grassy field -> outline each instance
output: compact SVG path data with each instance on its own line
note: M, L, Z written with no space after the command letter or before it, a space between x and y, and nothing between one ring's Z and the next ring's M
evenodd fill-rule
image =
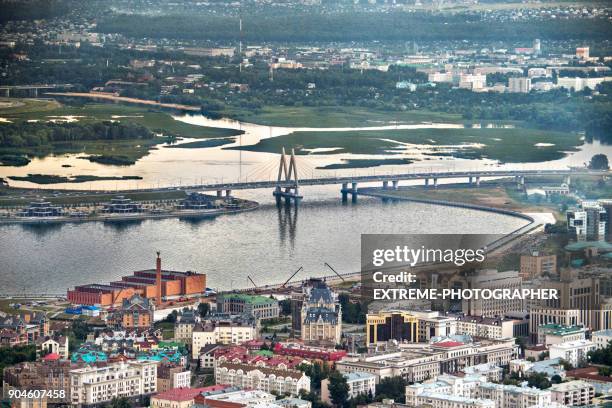
M389 190L384 193L403 197L448 201L473 204L514 211L525 212L541 212L545 210L558 214L558 207L554 204L545 202L538 204L531 203L523 199L522 193L514 191L512 185L504 185L493 181L488 184L484 184L479 187L451 187L441 186L436 189L425 189L421 187L405 187L400 190Z
M156 132L161 132L178 137L195 138L210 138L234 136L242 133L237 130L192 125L175 120L168 113L155 109L117 104L106 104L94 103L81 106L63 106L54 101L41 100L0 98L0 116L14 122L29 120L49 120L53 117L74 116L81 122L107 121L111 120L138 123ZM23 106L3 107L3 103L23 103Z
M404 165L412 163L412 161L407 159L348 159L338 163L330 164L325 166L317 167L320 169L335 169L358 168L365 168L376 167L386 165Z
M111 120L136 123L144 126L156 133L161 133L166 136L204 139L225 138L237 135L243 132L236 130L192 125L175 120L168 113L152 109L116 104L87 104L81 107L63 106L52 100L18 99L0 98L0 117L14 123L30 120L44 121L69 116L74 117L81 123L105 121ZM103 164L129 165L149 153L153 146L165 140L160 138L148 139L101 141L56 142L45 146L21 148L4 148L0 145L0 163L7 165L15 165L16 161L15 155L45 156L49 154L82 153L94 156L98 155L108 157Z
M402 112L373 110L359 107L339 107L335 106L323 107L295 107L275 106L273 107L266 107L259 111L255 112L243 110L229 110L225 112L229 117L248 122L271 126L296 127L360 127L382 125L391 125L396 122L407 123L437 122L450 123L463 123L461 115L424 111L406 111Z
M323 148L338 148L331 153L372 154L398 154L410 149L401 144L424 144L430 146L429 155L436 156L448 155L461 158L476 159L487 158L504 162L539 162L559 159L565 156L565 152L575 150L582 142L577 134L520 128L508 129L485 128L478 129L422 129L336 132L295 132L285 136L261 140L257 145L241 147L242 149L255 151L278 152L282 147L295 149L297 154L309 154L308 149ZM326 154L324 151L316 154Z

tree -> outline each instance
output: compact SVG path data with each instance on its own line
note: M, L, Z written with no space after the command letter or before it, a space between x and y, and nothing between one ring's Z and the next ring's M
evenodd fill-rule
M551 384L551 381L549 381L547 376L543 373L532 373L527 377L528 385L531 387L535 387L541 389L545 389L550 388Z
M604 154L596 154L591 158L588 168L594 170L608 170L609 168L609 162L607 156Z
M329 376L329 383L328 387L331 401L336 406L341 406L348 398L349 387L347 383L346 379L340 372L333 370Z
M113 398L108 406L110 408L132 408L132 405L129 400L125 397L119 397L121 398L114 397L116 398Z
M562 379L560 375L556 374L552 376L550 381L551 381L552 384L560 384L562 381Z
M206 317L210 310L210 304L208 303L200 303L198 306L198 313L202 318Z
M403 378L398 376L396 377L390 377L381 379L377 387L376 392L376 400L381 401L384 399L392 399L399 403L403 403L405 400L405 388L407 385L407 381Z

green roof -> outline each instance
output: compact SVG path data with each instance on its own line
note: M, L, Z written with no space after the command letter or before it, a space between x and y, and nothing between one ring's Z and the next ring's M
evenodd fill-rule
M583 326L573 325L574 326L569 326L557 324L546 324L538 326L538 330L543 329L549 334L558 335L562 335L569 334L577 332L580 332L584 330Z
M232 299L236 299L244 301L245 303L258 304L266 304L276 302L276 300L265 296L257 295L252 295L232 293L233 294L226 294L222 295L223 298Z
M565 250L570 251L581 251L588 248L596 248L603 251L612 251L612 244L608 243L604 241L578 241L580 242L575 242L568 244L565 248Z

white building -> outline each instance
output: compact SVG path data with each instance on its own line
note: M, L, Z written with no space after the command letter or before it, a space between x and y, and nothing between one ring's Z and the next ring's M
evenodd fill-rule
M478 90L484 88L486 85L486 75L482 74L461 74L459 77L459 81L458 86L465 89Z
M592 335L592 341L595 345L597 349L599 349L606 348L612 340L612 329L608 329L606 330L602 330L593 332Z
M568 406L575 406L590 405L592 402L595 395L595 391L594 386L587 382L578 380L570 381L565 383L555 384L550 387L553 401Z
M587 88L594 90L596 86L604 82L612 80L612 77L596 77L592 78L570 77L559 77L557 80L558 87L564 88L568 90L581 91Z
M287 394L293 396L297 396L301 390L310 391L310 378L300 371L294 370L282 370L263 367L258 367L246 364L220 363L215 367L215 379L217 384L229 385L245 389L250 389L261 390L267 392L274 392L280 395Z
M581 340L577 341L551 345L549 348L549 359L561 358L567 361L574 366L577 366L586 361L588 352L596 349L596 345L591 340Z
M112 364L102 367L86 367L70 371L70 386L71 392L70 399L71 403L80 405L99 404L117 397L130 397L150 394L156 392L157 374L157 363L152 361L129 361Z
M475 397L480 398L487 399L495 401L495 408L526 408L533 407L548 408L552 401L552 396L550 391L546 390L541 390L536 388L490 383L482 383L476 389Z
M485 377L479 376L470 376L460 377L448 375L442 375L431 381L409 385L405 388L406 405L413 407L430 406L433 408L468 408L472 407L483 408L495 408L495 402L491 400L472 397L477 393L475 391L479 384L486 382Z
M362 394L367 395L371 394L373 396L375 395L376 387L376 376L372 374L355 372L357 373L352 373L344 374L348 387L349 385L348 398L350 399ZM326 403L330 404L331 400L328 387L329 383L329 379L326 379L321 382L321 400Z
M195 359L199 358L201 348L210 344L238 344L255 339L258 337L256 324L233 322L220 322L201 325L196 325L192 333L192 358Z
M466 315L457 317L456 333L478 337L493 339L513 338L513 332L514 324L512 319L494 318Z
M585 335L586 329L582 326L570 326L554 324L546 324L538 326L537 333L537 343L549 346L555 344L559 344L576 341L585 340Z

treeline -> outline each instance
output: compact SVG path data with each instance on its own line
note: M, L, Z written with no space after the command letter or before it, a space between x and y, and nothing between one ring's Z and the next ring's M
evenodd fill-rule
M49 145L54 142L66 142L92 140L148 139L155 135L143 125L132 123L119 123L107 121L109 122L81 123L17 123L0 125L0 147L5 148L36 147Z
M71 9L71 2L64 0L25 0L21 1L9 0L0 0L0 22L2 23L13 20L28 20L47 19L57 17L68 13Z
M323 41L404 41L408 40L429 41L465 39L481 41L490 40L532 40L536 38L551 40L590 39L608 40L612 23L605 19L589 19L588 24L582 19L530 21L523 22L483 20L478 16L465 14L441 14L424 12L412 13L407 12L375 13L356 12L319 14L287 13L282 15L252 14L243 20L243 33L246 41L271 41L294 42ZM239 19L235 16L203 15L170 15L156 16L134 15L114 15L100 20L98 28L101 32L118 33L137 38L172 38L219 41L239 40Z

